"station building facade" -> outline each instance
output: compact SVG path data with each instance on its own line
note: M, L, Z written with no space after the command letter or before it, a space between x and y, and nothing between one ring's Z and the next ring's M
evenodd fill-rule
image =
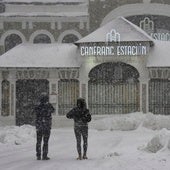
M0 15L1 38L0 75L1 86L0 99L1 104L0 109L2 116L11 116L14 121L18 126L27 123L34 124L34 115L32 111L38 100L41 93L47 93L50 97L50 101L56 109L55 115L64 115L76 104L76 100L79 96L84 97L87 101L89 108L94 115L129 113L139 111L146 113L151 111L155 114L170 114L170 70L168 56L170 25L169 12L169 1L160 2L140 0L128 1L113 1L109 0L101 1L94 0L86 1L82 0L65 3L60 2L40 3L28 1L23 3L10 0L4 0L1 5L2 12ZM107 39L107 34L114 30L120 35L120 41L115 40L111 41ZM132 49L124 49L127 47L137 47L139 52L134 54ZM113 49L119 49L119 53L114 53ZM66 8L70 9L67 13L62 11ZM45 16L43 12L46 7L47 12ZM104 47L110 47L110 52ZM143 46L145 51L140 52ZM51 9L53 13L48 13ZM122 16L125 18L116 18ZM25 12L28 7L29 11ZM156 8L160 10L152 10ZM98 51L94 50L98 47Z
M28 42L31 43L65 43L74 42L88 34L89 30L89 22L88 5L88 1L84 0L67 0L69 1L61 0L62 1L54 0L27 0L29 1L21 0L2 0L0 3L0 55L19 44Z
M27 43L19 45L0 56L1 78L1 114L5 116L12 115L15 120L17 125L21 125L27 123L34 124L34 116L33 109L38 102L39 97L42 93L46 93L50 96L50 101L56 109L55 115L65 115L70 109L76 105L76 98L81 97L86 99L91 113L95 115L112 114L119 114L135 112L152 112L156 114L169 114L170 110L170 84L169 80L170 72L168 56L167 50L170 45L169 41L158 41L153 39L149 36L141 29L124 18L121 17L114 20L101 27L92 33L79 40L73 44L60 44L56 43L50 44L31 44ZM119 35L118 39L114 38Z

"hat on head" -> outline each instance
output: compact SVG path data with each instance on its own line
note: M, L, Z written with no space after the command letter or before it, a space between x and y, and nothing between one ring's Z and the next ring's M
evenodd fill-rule
M84 98L78 98L77 101L77 107L84 109L86 108L86 102Z

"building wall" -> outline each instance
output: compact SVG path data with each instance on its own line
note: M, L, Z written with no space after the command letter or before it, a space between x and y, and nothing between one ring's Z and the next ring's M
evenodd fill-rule
M170 16L169 12L170 8L170 1L167 0L163 1L155 0L157 1L145 0L122 0L118 1L114 0L105 0L103 1L91 0L89 5L90 21L90 31L92 31L105 24L111 20L121 16L125 17L127 19L133 23L140 27L155 39L167 41L170 41L170 27L169 29L170 21ZM141 26L141 23L145 21L147 17L152 23L153 21L153 29L147 27L147 29ZM167 34L168 35L163 35L163 34Z
M34 125L34 117L32 117L34 105L38 104L41 93L47 92L49 96L49 100L55 108L55 112L54 115L63 115L74 106L75 106L77 97L79 96L79 89L78 84L74 85L74 81L72 84L72 80L79 82L79 68L62 68L52 69L48 68L48 69L35 68L11 69L8 70L4 68L0 70L0 88L5 90L0 91L0 96L2 96L0 99L0 115L5 116L14 116L16 120L17 125L22 125L24 120L28 123ZM66 106L60 106L60 100L63 100L64 98ZM68 79L67 84L61 84L60 82L64 81ZM4 87L2 83L7 82L9 86ZM48 82L48 87L44 84L41 83L45 83ZM29 86L26 84L33 84ZM30 104L29 108L26 106ZM44 89L45 86L48 89ZM24 115L25 119L22 119ZM38 83L39 85L34 86ZM32 104L29 102L33 102ZM75 95L74 93L75 90ZM9 91L9 96L8 94ZM20 121L17 120L22 120Z
M141 3L144 1L142 0L118 0L120 1L114 0L90 0L89 5L90 22L90 31L92 31L98 28L101 24L104 18L107 14L113 10L114 10L119 7L127 4Z
M32 43L33 38L37 35L42 33L47 35L51 37L52 43L61 42L64 35L72 34L76 35L79 39L87 34L88 31L87 30L85 25L84 28L80 29L80 23L75 22L71 23L62 23L62 27L61 29L57 29L57 25L56 24L54 29L51 28L51 23L49 22L35 22L31 23L32 27L33 28L29 28L28 24L26 24L26 28L24 30L22 26L22 21L18 22L11 21L13 22L4 22L3 24L4 28L0 31L1 40L0 38L0 54L2 54L5 52L4 45L5 41L4 43L6 37L12 34L16 34L20 36L22 38L22 42L30 42Z
M29 3L27 4L19 2L20 3L5 3L1 2L0 7L0 54L3 54L5 51L5 46L4 42L7 36L13 34L17 34L22 40L22 42L32 42L34 37L39 34L44 34L50 37L53 43L58 42L62 42L63 37L70 34L74 35L79 39L88 34L89 30L88 3L78 4L59 4L61 3L35 4Z
M168 30L169 35L170 34L169 21L170 23L169 9L170 1L166 0L162 1L156 0L119 0L90 0L87 4L80 5L80 8L77 8L72 5L65 6L55 5L25 5L5 4L1 3L1 10L2 12L0 18L0 54L3 54L5 51L4 42L6 37L14 33L20 36L23 42L32 42L34 36L42 33L46 34L52 38L52 42L62 42L63 36L70 34L74 34L79 39L83 37L98 28L102 25L110 20L115 18L119 16L123 16L135 24L139 26L142 21L147 17L155 23L155 27L156 33L158 32L163 33ZM24 9L29 10L34 13L38 11L40 12L45 11L52 11L56 12L61 11L61 13L65 11L70 12L70 16L75 9L79 12L86 12L88 11L87 16L81 16L65 17L50 17L46 16L42 17L34 16L15 16L15 12L21 11L23 13ZM14 14L12 17L4 15L4 12L13 12ZM143 7L145 10L140 11ZM145 8L146 5L149 8ZM156 8L158 10L152 10ZM69 11L64 9L69 9ZM6 5L6 8L3 6ZM153 7L151 6L153 3ZM161 17L166 16L163 18ZM149 11L146 10L149 9ZM156 11L156 13L153 12Z
M88 34L99 27L104 23L108 15L108 18L118 11L121 13L120 7L126 7L130 5L136 4L139 8L141 4L148 4L156 3L170 5L170 1L168 0L161 1L157 0L118 0L89 0L89 13L90 17L81 17L74 17L70 20L64 18L60 20L53 20L47 17L41 18L35 17L16 17L12 18L8 17L0 17L0 54L5 53L4 42L7 36L12 34L16 34L20 36L23 42L30 42L32 43L35 36L42 33L47 35L51 38L52 42L61 42L64 36L70 34L75 34L80 38ZM133 57L129 56L116 57L110 57L100 56L102 57L88 56L82 57L82 65L79 71L79 76L73 79L79 80L79 95L87 99L88 101L88 90L89 72L96 66L103 63L110 62L122 62L130 65L134 67L138 70L140 77L139 76L140 88L140 111L145 112L149 112L149 79L150 79L148 70L146 66L148 55L146 56ZM68 71L63 69L61 74L58 74L58 70L50 70L49 84L50 94L50 99L56 109L56 114L58 114L58 97L57 95L59 90L58 82L63 79L70 79L69 77L65 77L65 73L62 75L62 73ZM16 70L10 70L9 75L7 79L10 83L10 94L11 94L9 99L10 111L9 115L15 116L16 112L16 106L15 108L16 98L16 82L18 78L16 76ZM140 25L140 21L142 21L147 16L157 24L157 20L163 20L159 15L159 19L155 17L155 14L151 15L146 15L144 10L142 12L143 16L135 17L135 12L134 10L133 15L129 16L125 15L129 20L133 22L137 25ZM166 10L165 13L166 20L162 23L161 21L159 25L166 25L166 30L170 30L169 28L169 24L164 24L164 23L169 23L170 20L168 14L166 17ZM2 75L2 71L1 69L0 80L1 84L4 79ZM0 96L2 96L2 91L0 91ZM90 24L88 21L90 18ZM1 104L1 97L0 102Z

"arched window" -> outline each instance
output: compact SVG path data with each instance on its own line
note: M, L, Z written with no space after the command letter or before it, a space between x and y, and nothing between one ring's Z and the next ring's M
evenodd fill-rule
M0 2L0 13L6 12L5 11L5 4L2 2Z
M51 43L51 40L49 36L45 34L40 34L38 35L34 38L34 39L33 43L37 44L38 43L46 43L44 44L48 43Z
M69 34L65 36L64 37L62 41L62 43L72 43L77 41L78 40L80 39L75 35L73 34Z
M139 74L137 70L132 66L125 63L119 62L115 63L111 63L112 62L108 63L103 63L99 65L98 65L91 70L89 74L89 77L91 81L100 82L100 81L116 83L120 83L132 81L134 82L138 82Z
M2 83L2 116L8 116L9 115L10 107L10 100L9 102L10 96L10 85L9 81L5 80L3 80Z
M22 42L22 40L20 36L16 34L10 34L12 35L8 35L5 40L5 52L11 49L19 44L23 43Z

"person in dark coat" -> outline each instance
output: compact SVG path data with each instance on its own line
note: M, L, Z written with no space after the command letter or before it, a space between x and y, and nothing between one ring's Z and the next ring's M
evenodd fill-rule
M83 98L79 98L78 100L77 98L77 106L67 113L66 117L74 120L74 130L77 143L78 160L85 159L87 159L87 155L88 137L88 122L92 121L91 120L91 116L88 109L87 109L85 100ZM83 155L82 157L81 146L81 136L83 139Z
M49 102L49 97L46 95L42 95L40 99L40 104L37 106L36 106L34 110L36 114L36 118L35 123L36 127L37 139L36 148L36 152L37 160L41 160L41 145L43 139L43 149L42 160L47 160L51 159L47 156L48 152L48 143L50 135L52 123L52 114L55 110L53 106Z

